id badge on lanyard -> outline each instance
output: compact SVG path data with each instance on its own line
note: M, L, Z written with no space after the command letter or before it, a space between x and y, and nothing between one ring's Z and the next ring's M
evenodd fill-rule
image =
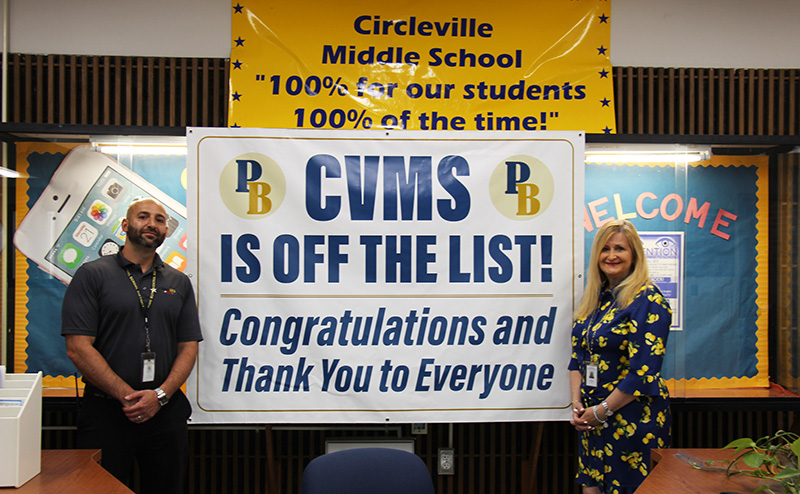
M585 382L587 386L592 387L598 387L598 381L599 367L597 363L593 360L585 363Z
M140 355L142 356L142 382L145 383L153 382L155 378L155 360L156 356L155 352L144 352Z

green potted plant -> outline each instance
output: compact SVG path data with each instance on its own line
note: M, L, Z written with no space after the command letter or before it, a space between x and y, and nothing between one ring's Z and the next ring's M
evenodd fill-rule
M713 467L713 462L691 463L695 468L719 470L725 471L727 476L741 474L769 481L755 489L752 494L760 492L775 493L773 489L780 485L786 494L800 494L800 469L798 469L798 456L800 456L800 436L794 433L785 431L779 431L773 435L762 437L756 440L749 438L740 438L729 443L722 449L734 449L731 458L722 462L727 464L726 468Z

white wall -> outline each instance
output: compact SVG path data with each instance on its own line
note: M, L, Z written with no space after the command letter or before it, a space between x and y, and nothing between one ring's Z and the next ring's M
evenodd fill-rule
M800 30L797 25L800 18L800 0L608 0L612 3L611 28L611 63L617 66L760 68L800 68Z
M608 0L611 4L611 62L616 66L767 68L800 68L800 0ZM9 2L9 52L43 54L43 53L228 58L230 47L231 0L0 0Z
M231 0L0 0L9 2L9 51L13 53L48 54L76 54L195 57L209 57L228 58L230 54L231 34Z

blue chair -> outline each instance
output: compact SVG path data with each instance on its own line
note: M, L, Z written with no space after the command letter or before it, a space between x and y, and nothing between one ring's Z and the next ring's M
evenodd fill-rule
M307 465L302 476L301 494L435 494L431 475L422 459L414 454L399 449L377 448L356 448L329 453L316 458Z

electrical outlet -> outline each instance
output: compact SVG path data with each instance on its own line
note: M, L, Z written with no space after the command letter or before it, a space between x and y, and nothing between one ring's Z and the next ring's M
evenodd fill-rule
M412 431L411 429L412 434L427 434L427 424L425 423L412 423Z
M438 475L454 475L454 448L438 448Z

